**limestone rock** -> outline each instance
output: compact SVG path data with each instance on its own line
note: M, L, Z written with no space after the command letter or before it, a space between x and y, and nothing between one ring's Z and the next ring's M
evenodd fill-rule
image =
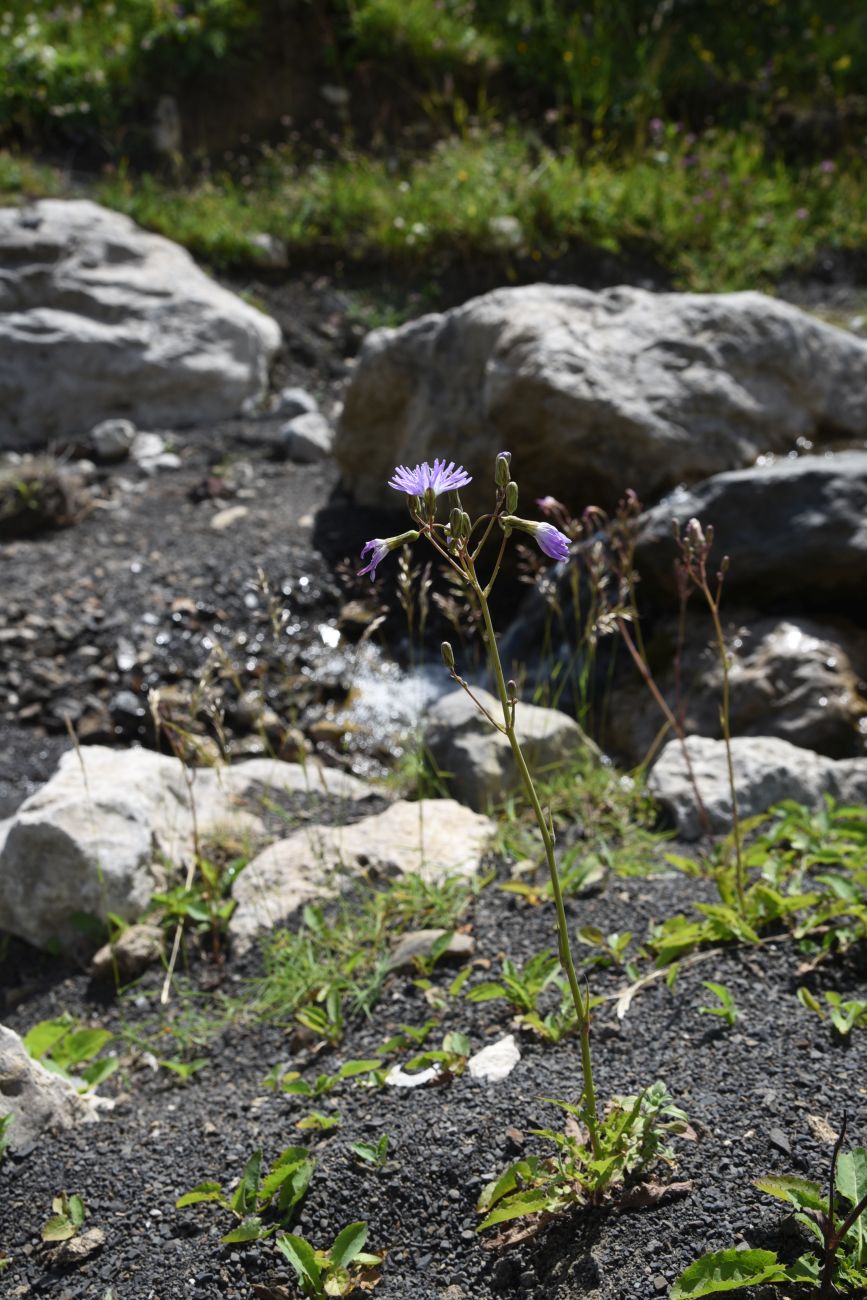
M163 935L160 927L152 924L142 923L132 925L123 930L112 943L106 944L95 953L90 963L90 975L97 980L117 980L124 982L133 979L149 966L159 961L164 950Z
M0 289L0 443L8 449L27 450L58 440L79 438L101 420L126 416L141 426L176 426L234 417L246 400L263 392L271 359L281 342L277 323L207 277L182 247L136 226L132 219L85 200L46 199L24 209L0 208L0 244L3 266Z
M463 689L459 689L441 698L428 712L425 729L425 742L436 764L461 802L480 811L501 800L520 784L508 739L494 730ZM578 723L563 712L519 702L516 713L517 733L531 770L564 762L586 748L598 758L599 749L584 733ZM486 691L474 688L474 693L491 715L499 721L502 711L498 700Z
M56 944L72 955L85 956L93 947L73 921L77 913L104 918L111 911L132 922L144 912L154 891L165 883L164 863L184 864L193 848L193 810L180 761L142 749L119 751L99 745L64 754L57 773L0 825L0 927L40 947ZM314 763L292 764L261 758L222 769L197 769L192 784L199 835L231 834L262 835L265 827L256 810L260 791L274 798L297 793L355 801L371 796L370 787L339 771L331 772Z
M674 600L672 518L683 527L692 516L715 529L710 571L725 553L731 558L725 581L726 597L754 598L756 605L791 597L816 607L847 612L853 601L862 602L867 582L867 451L849 451L821 456L806 455L719 474L689 489L676 490L642 517L636 559L644 591Z
M367 336L348 389L334 449L344 482L361 505L395 507L395 494L385 485L395 465L443 456L464 463L476 480L462 495L468 505L488 507L494 458L504 446L513 452L513 469L525 502L552 492L577 513L590 502L609 506L630 486L650 500L674 486L749 464L762 452L788 452L802 436L815 441L830 429L839 437L863 438L867 423L867 343L778 300L757 293L709 294L653 293L625 286L596 293L578 287L535 285L497 290L441 314L430 314L395 329L377 329Z
M863 753L867 729L867 633L849 623L813 620L797 615L784 618L755 617L743 611L727 618L723 610L730 660L732 734L775 736L834 758L855 757ZM687 734L720 738L721 666L706 613L695 609L687 624L681 660L683 719ZM606 706L605 742L612 752L632 766L644 761L664 720L656 703L629 663L626 676L612 687ZM674 661L677 642L676 619L655 622L647 647L654 676L667 701L676 701Z
M733 763L740 818L744 819L762 812L781 800L790 799L815 808L821 807L823 795L828 794L841 803L867 803L867 757L835 761L775 737L736 737L732 742ZM680 744L675 740L668 743L652 769L647 788L673 820L679 835L686 840L698 839L702 833L701 821ZM690 736L686 742L696 779L713 831L724 833L731 829L731 803L724 741Z
M136 436L136 428L132 421L124 419L109 419L101 422L91 429L87 439L97 461L107 463L123 461L129 454Z
M326 459L331 455L334 441L334 433L327 419L316 410L297 415L287 422L281 432L286 444L286 449L289 459L297 463L314 463Z
M44 1133L97 1120L97 1108L94 1100L79 1095L74 1085L49 1070L29 1056L20 1037L10 1029L0 1024L0 1115L12 1115L13 1119L6 1136L8 1150L18 1156L27 1154Z
M491 821L448 799L397 802L382 812L344 826L310 825L263 850L236 879L232 892L237 904L228 926L235 951L246 951L257 933L281 924L305 902L332 894L343 876L387 877L413 873L436 882L455 875L473 875L478 869L494 828Z
M468 1061L468 1069L471 1077L480 1082L500 1082L510 1074L521 1058L514 1036L510 1034L474 1054Z

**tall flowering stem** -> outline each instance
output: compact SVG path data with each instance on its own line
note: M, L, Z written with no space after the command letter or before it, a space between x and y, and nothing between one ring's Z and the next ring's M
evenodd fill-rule
M583 1089L583 1116L594 1157L600 1157L599 1129L590 1045L590 997L580 986L572 955L562 889L554 851L554 827L543 809L516 731L517 687L505 678L488 600L500 568L508 539L514 529L530 534L549 559L566 560L571 539L550 524L527 520L516 515L518 488L510 474L510 454L504 451L496 458L495 473L496 497L494 511L472 522L461 505L457 489L472 481L463 467L442 461L397 469L389 485L405 493L416 530L460 578L477 603L482 616L489 659L502 712L502 723L488 712L456 669L453 651L448 642L443 644L443 658L450 675L467 692L494 728L507 737L520 779L536 818L545 849L557 919L559 957L569 985L579 1031ZM481 581L476 567L486 543L499 532L501 536L494 564L486 582ZM372 554L376 563L391 550L394 539L377 539L365 547L364 556ZM448 523L437 521L437 497L448 490L453 503Z

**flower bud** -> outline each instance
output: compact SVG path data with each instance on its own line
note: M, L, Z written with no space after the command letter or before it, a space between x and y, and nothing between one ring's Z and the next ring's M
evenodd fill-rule
M514 514L518 503L518 485L513 479L507 483L506 490L505 504L507 513Z
M495 482L497 487L501 489L505 489L510 479L510 469L511 453L505 451L498 454L495 463Z
M444 641L441 645L441 654L443 662L446 668L451 672L455 672L455 661L452 647L449 641Z
M434 519L436 512L436 498L437 494L433 488L429 487L425 491L423 495L423 507L425 515L428 519Z
M463 518L463 511L458 507L454 507L450 513L449 528L451 536L455 541L459 540L462 536Z
M513 704L517 702L518 694L517 682L513 679L509 679L506 684L506 691L509 702Z

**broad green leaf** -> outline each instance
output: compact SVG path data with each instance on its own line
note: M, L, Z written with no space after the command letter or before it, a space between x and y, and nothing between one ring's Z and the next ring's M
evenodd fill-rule
M862 1147L840 1154L837 1164L835 1184L838 1192L854 1208L867 1193L867 1151ZM853 1243L856 1262L860 1265L867 1263L867 1224L863 1213L855 1222L847 1235L847 1240Z
M466 996L468 1001L475 1002L482 1002L505 998L508 996L505 987L501 984L493 982L486 982L472 988Z
M316 1095L314 1089L304 1080L297 1079L281 1084L281 1090L290 1095L299 1095L307 1097L312 1097Z
M94 1089L107 1079L119 1066L119 1059L115 1056L112 1056L93 1062L81 1072L81 1078L89 1089Z
M533 1180L538 1172L539 1158L533 1156L516 1161L500 1174L498 1178L490 1182L483 1188L477 1203L477 1208L481 1213L487 1210L504 1196Z
M94 1057L113 1037L111 1031L95 1028L83 1028L68 1032L59 1043L53 1055L58 1062L70 1070L75 1070L81 1063Z
M315 1161L309 1157L291 1168L290 1175L281 1187L277 1205L281 1217L285 1222L294 1208L301 1200L307 1192L315 1167Z
M293 1234L282 1234L276 1238L276 1245L295 1271L303 1289L319 1294L322 1290L322 1275L314 1250L306 1240Z
M225 1244L247 1242L259 1239L263 1234L261 1219L257 1216L248 1216L235 1228L220 1239Z
M707 1254L686 1268L674 1284L670 1292L669 1300L694 1300L709 1295L767 1282L786 1280L786 1270L780 1265L775 1252L763 1250L738 1251L733 1248Z
M370 1059L366 1060L352 1060L343 1064L338 1071L336 1077L340 1079L344 1079L370 1073L375 1070L380 1068L383 1064L382 1059Z
M183 1208L190 1205L206 1202L219 1202L228 1208L229 1204L223 1193L221 1185L214 1181L204 1181L179 1198L176 1202L176 1208Z
M70 1031L71 1023L67 1016L55 1019L43 1021L34 1026L25 1036L23 1042L28 1054L35 1059L40 1060Z
M796 996L799 1002L807 1009L817 1014L824 1019L824 1013L819 1002L811 992L805 986L800 986L796 992Z
M550 1193L542 1188L514 1197L499 1204L483 1221L477 1228L478 1232L502 1222L540 1212L550 1207L552 1200Z
M264 1204L270 1201L286 1180L299 1165L308 1159L308 1152L306 1147L292 1146L285 1149L272 1163L268 1173L261 1183L258 1194L259 1201Z
M247 1217L256 1211L263 1152L259 1147L251 1156L246 1164L239 1184L231 1200L231 1209L241 1217Z
M447 951L454 938L454 930L446 931L432 943L430 951L430 960L433 964Z
M75 1228L80 1227L83 1223L85 1216L85 1209L84 1204L80 1196L74 1194L69 1197L67 1202L68 1208L68 1215Z
M348 1225L339 1233L335 1239L330 1252L331 1264L339 1268L347 1268L363 1249L368 1235L368 1224L362 1220Z
M452 1031L444 1037L443 1044L444 1051L448 1053L453 1053L459 1056L468 1057L471 1053L471 1046L469 1038L461 1032L457 1031Z
M43 1227L41 1236L44 1241L60 1241L67 1240L75 1235L76 1228L71 1219L65 1214L61 1213L51 1217Z
M827 1200L818 1183L793 1175L770 1175L755 1180L753 1185L761 1191L785 1201L801 1209L811 1209L827 1213Z

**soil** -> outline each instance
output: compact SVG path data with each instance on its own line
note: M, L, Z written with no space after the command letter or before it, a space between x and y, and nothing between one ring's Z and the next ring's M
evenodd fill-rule
M269 1160L288 1145L306 1141L318 1164L295 1228L322 1246L351 1219L370 1222L369 1249L388 1251L378 1295L387 1300L487 1300L545 1296L547 1300L651 1300L704 1250L744 1243L798 1253L798 1239L780 1206L753 1189L751 1179L773 1169L826 1177L830 1154L813 1116L838 1129L846 1113L852 1144L867 1140L867 1035L842 1040L795 1000L800 956L791 943L770 942L757 949L727 950L683 973L672 990L659 980L641 992L621 1022L610 999L595 1013L594 1044L599 1096L633 1092L661 1078L690 1117L696 1141L678 1141L676 1180L694 1184L687 1194L626 1216L613 1205L568 1215L521 1244L491 1250L477 1233L476 1199L484 1183L518 1155L542 1149L533 1129L558 1125L559 1114L543 1098L578 1099L575 1042L550 1046L518 1033L522 1061L502 1083L479 1085L465 1075L442 1087L372 1091L348 1083L334 1095L343 1124L322 1136L295 1129L311 1104L264 1088L270 1067L286 1062L310 1076L371 1053L402 1024L421 1025L432 1013L411 974L390 975L372 1017L353 1020L340 1047L312 1055L287 1029L241 1019L189 1050L209 1062L186 1086L149 1067L147 1054L132 1050L99 1093L115 1100L97 1124L42 1140L25 1158L0 1163L0 1253L11 1256L2 1294L93 1300L173 1300L177 1297L295 1296L291 1272L270 1242L223 1247L229 1217L209 1205L177 1211L175 1200L203 1178L231 1184L259 1144ZM229 754L254 753L273 717L292 720L330 763L355 763L346 736L316 729L349 690L349 666L325 628L359 637L346 605L361 596L372 619L381 606L352 575L362 539L382 533L381 521L343 501L333 465L299 466L280 459L279 420L251 418L168 435L181 467L150 477L125 464L97 467L91 476L89 507L75 526L0 545L3 579L0 657L0 816L51 774L72 725L85 743L155 743L147 692L158 687L169 718L190 715L190 698L216 644L223 645L234 671L220 680ZM160 976L151 972L122 997L93 984L85 973L9 939L0 970L3 1021L19 1031L62 1011L109 1028L145 1034L155 1029ZM300 383L332 413L362 331L351 301L327 279L247 287L279 318L287 340L275 371L275 387ZM609 882L598 894L568 903L570 923L644 935L649 922L688 908L703 885L677 874ZM519 961L553 944L551 913L490 887L483 891L468 919L482 962L507 954ZM178 1031L220 991L243 997L261 959L255 955L217 968L201 958L178 978L169 1016ZM81 1195L105 1246L76 1267L59 1265L39 1234L61 1190ZM474 1051L514 1030L503 1003L477 1004L452 998L431 1041L453 1028L469 1034ZM705 978L726 984L740 1016L731 1030L699 1012ZM849 997L867 997L867 963L862 952L821 975ZM379 1173L359 1167L349 1143L388 1132L390 1155ZM623 985L623 972L593 968L592 990L608 997ZM210 526L219 510L243 504L247 512L222 532ZM252 716L243 699L250 682L260 687L267 716ZM193 707L197 729L213 744L221 730ZM292 745L278 725L268 743ZM437 969L434 982L446 985L454 973Z

